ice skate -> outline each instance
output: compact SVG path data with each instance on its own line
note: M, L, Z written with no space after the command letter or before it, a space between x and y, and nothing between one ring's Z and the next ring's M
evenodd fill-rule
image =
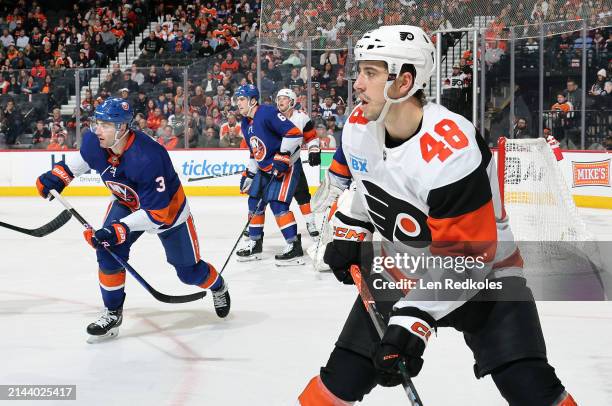
M299 233L296 240L288 244L282 254L275 255L276 265L279 266L304 265L305 263L303 256L303 252L301 244L301 236Z
M262 256L263 235L261 239L255 240L250 240L246 241L243 247L239 249L236 253L238 262L247 262L251 261L260 260Z
M87 333L89 334L88 343L96 343L114 338L119 335L119 327L122 323L122 308L115 310L110 310L106 308L105 309L101 316L94 322L87 326Z

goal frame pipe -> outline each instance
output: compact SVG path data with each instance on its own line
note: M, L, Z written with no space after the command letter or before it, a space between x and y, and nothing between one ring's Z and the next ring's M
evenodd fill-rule
M510 100L509 129L508 138L514 138L515 112L515 90L516 86L515 79L515 69L516 60L515 47L516 43L515 32L515 28L510 26L510 93L511 97Z
M580 111L581 116L580 120L581 134L581 149L584 150L586 143L586 88L587 84L586 80L587 70L586 66L587 62L587 52L586 46L587 28L587 24L586 20L583 20L583 25L581 34L582 40L581 74L582 76L581 103Z
M539 87L538 104L539 115L538 120L538 137L543 137L544 123L544 99L543 101L544 93L544 38L544 24L542 23L540 24L539 47L539 76L538 85Z
M472 122L475 128L477 127L478 119L477 120L478 108L477 102L478 96L478 73L477 64L478 46L479 32L476 28L473 31L472 58L473 60L472 79ZM481 134L483 138L485 134Z
M497 173L500 197L502 213L502 218L506 218L504 185L505 181L505 172L506 150L506 137L500 137L498 140Z
M436 35L436 61L437 59L436 80L437 85L436 88L436 93L435 95L437 104L441 104L442 82L442 60L441 62L442 56L442 32L438 32L434 35Z

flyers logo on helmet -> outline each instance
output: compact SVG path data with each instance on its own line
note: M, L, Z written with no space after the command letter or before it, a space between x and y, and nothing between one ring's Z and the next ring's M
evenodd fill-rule
M118 182L112 181L105 181L106 185L113 194L123 203L128 207L133 210L137 210L140 208L140 204L138 195L133 189L128 186Z
M425 213L421 212L418 208L403 200L395 197L388 193L380 187L369 181L364 180L363 184L367 192L365 196L368 212L373 223L376 228L387 240L401 242L409 246L418 247L424 247L429 245L431 241L431 233L426 223L427 217Z
M409 40L411 41L414 40L414 35L410 32L400 32L400 38L402 41Z
M254 159L258 162L260 162L265 158L266 154L266 147L262 140L255 136L252 136L249 141L250 146L253 154Z

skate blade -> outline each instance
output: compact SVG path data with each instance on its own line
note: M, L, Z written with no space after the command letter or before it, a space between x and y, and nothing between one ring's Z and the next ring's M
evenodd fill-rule
M292 266L305 265L305 262L303 258L295 258L297 259L285 260L275 260L275 264L277 267Z
M236 257L237 262L249 262L259 260L261 260L261 255L257 254L256 255L252 255L248 257Z
M115 338L119 335L119 330L118 328L114 328L110 330L104 335L98 336L89 335L87 342L89 344L96 344L104 342L111 340Z

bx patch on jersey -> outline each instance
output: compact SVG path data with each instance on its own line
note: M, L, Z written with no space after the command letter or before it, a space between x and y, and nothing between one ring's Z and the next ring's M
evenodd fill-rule
M350 164L353 170L360 172L368 172L367 167L367 159L358 157L351 154L350 155Z

